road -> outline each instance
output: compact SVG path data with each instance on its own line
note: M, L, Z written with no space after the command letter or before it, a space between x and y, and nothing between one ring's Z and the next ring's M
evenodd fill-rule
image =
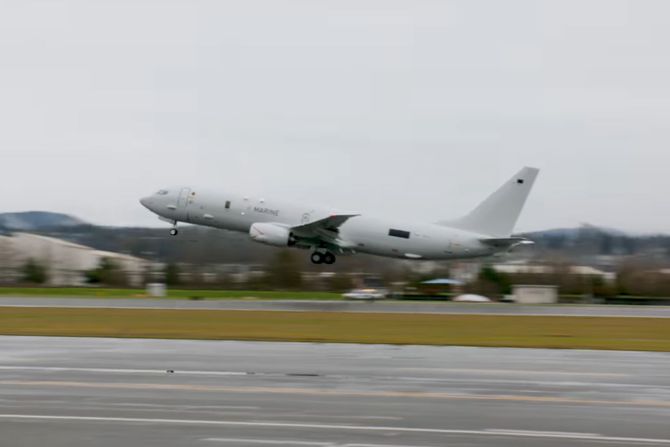
M546 306L542 305L523 305L492 303L470 304L466 303L385 301L381 302L330 301L282 300L194 300L122 298L116 299L40 297L0 297L0 307L62 307L87 308L176 309L226 310L304 311L363 312L398 313L462 314L483 315L526 315L551 316L625 317L670 318L670 306L642 306L596 305L589 306L563 305Z
M277 343L0 337L0 444L4 447L46 445L57 447L140 445L168 447L177 446L228 447L248 446L365 447L530 446L670 445L670 354L654 353L501 349L444 347L412 347Z

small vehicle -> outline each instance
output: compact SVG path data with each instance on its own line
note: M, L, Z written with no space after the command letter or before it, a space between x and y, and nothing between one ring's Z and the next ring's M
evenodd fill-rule
M466 295L461 295L453 299L454 302L460 302L481 303L487 303L492 301L488 298L483 296L472 294L464 294Z
M382 289L368 288L363 289L355 289L347 293L343 294L343 297L347 299L358 300L372 300L385 299L387 296L387 291Z

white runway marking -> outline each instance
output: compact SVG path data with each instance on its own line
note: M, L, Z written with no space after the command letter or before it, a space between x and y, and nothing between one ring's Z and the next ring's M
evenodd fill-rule
M397 379L405 381L456 384L513 384L551 386L593 387L594 384L600 386L634 388L648 388L648 386L639 384L603 382L548 381L507 379L479 378L462 378L416 377L407 376L403 377L381 376L375 378L384 380ZM151 369L90 368L78 367L31 366L0 366L0 371L19 371L81 373L107 374L133 374L164 375L168 374L167 370ZM178 375L204 376L219 377L252 377L284 376L288 374L275 372L271 373L236 371L175 370L168 373ZM319 375L318 377L335 380L349 379L349 376L337 375ZM560 374L589 375L578 373L558 373ZM473 375L478 370L469 370ZM658 386L659 389L670 388Z
M211 442L239 444L280 445L301 446L324 447L432 447L430 446L402 445L378 444L343 443L331 442L321 442L299 441L288 440L288 441L256 439L232 438L210 438L201 440L205 442Z
M404 370L412 370L433 372L473 374L476 375L520 375L524 376L533 375L555 375L596 377L600 378L613 377L630 377L630 374L604 372L582 372L564 371L546 370L542 371L526 370L494 369L439 368L407 368Z
M550 396L537 396L514 394L476 394L444 392L423 392L383 390L364 391L360 390L333 389L294 387L284 387L225 385L199 385L164 383L139 383L54 381L44 380L40 381L0 380L0 385L14 386L88 388L94 389L155 390L187 391L248 394L272 394L318 396L349 396L377 398L398 397L420 399L441 399L456 400L522 402L552 404L607 405L613 405L620 406L624 405L650 407L670 408L670 402L666 400L640 399L624 400L596 400L574 397Z
M430 446L424 445L420 446L414 445L398 445L376 444L361 444L355 443L357 444L344 444L342 445L338 444L334 444L333 447L432 447Z
M377 379L399 379L405 381L435 382L446 383L494 383L517 384L555 385L576 386L593 386L593 382L567 382L507 379L479 378L456 378L396 376L381 376ZM0 371L64 372L99 373L126 374L141 374L166 375L168 370L150 369L95 368L77 367L40 366L18 366L0 366ZM283 376L287 374L276 372L272 373L237 371L174 370L170 374L202 376L256 376L260 377L267 376ZM555 374L566 375L604 377L615 377L628 376L621 374L601 374L557 372L546 372L542 374L549 375ZM599 382L597 383L609 386L634 387L647 387L644 385L623 383ZM346 379L350 376L338 375L318 375L318 377L334 379ZM488 370L467 370L471 375L481 374L485 375L492 373ZM466 370L448 370L442 370L442 372L461 372ZM511 372L509 371L501 372L503 374Z
M29 371L52 372L75 372L98 373L142 374L159 374L163 375L167 374L167 370L151 369L127 369L105 368L90 368L68 367L25 366L0 366L0 371ZM180 371L178 370L173 373L178 374L220 376L244 376L251 374L247 372L235 371L196 371L198 370Z
M242 421L171 419L139 418L71 416L39 415L0 414L0 419L8 420L13 419L17 420L36 421L87 422L133 424L190 425L250 427L263 428L285 428L319 430L347 431L394 432L451 435L460 436L490 436L580 440L585 441L612 442L634 444L645 444L670 445L670 439L663 439L607 436L603 435L586 433L550 432L498 429L448 429L378 426L367 426L296 423L261 421L252 422Z
M511 435L533 437L545 437L545 436L561 438L573 438L577 437L581 439L596 438L602 438L602 435L589 433L578 433L564 432L521 430L497 429L487 429L486 431L493 434Z
M286 441L272 440L254 439L232 438L208 438L201 441L210 442L242 444L250 444L273 445L305 446L318 447L333 447L335 444L328 442L319 442L297 441L290 440Z

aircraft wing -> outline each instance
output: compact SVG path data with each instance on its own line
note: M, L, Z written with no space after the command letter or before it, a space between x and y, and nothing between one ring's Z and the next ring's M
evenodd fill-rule
M291 231L294 236L307 242L324 245L331 247L342 248L349 248L347 242L340 239L339 234L339 227L352 218L359 216L358 214L338 214L297 226L292 227Z
M344 214L340 215L334 215L305 224L297 226L291 228L291 231L296 235L309 237L318 235L324 232L334 233L337 234L340 226L350 219L360 215L347 215Z

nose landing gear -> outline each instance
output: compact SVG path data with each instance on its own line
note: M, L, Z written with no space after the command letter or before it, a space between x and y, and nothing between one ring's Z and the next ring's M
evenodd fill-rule
M179 233L178 229L175 227L177 226L173 227L170 231L170 235L173 236L177 236Z
M310 258L312 263L317 264L324 264L331 265L335 263L336 259L335 255L330 252L320 252L316 251L318 252L313 252Z

